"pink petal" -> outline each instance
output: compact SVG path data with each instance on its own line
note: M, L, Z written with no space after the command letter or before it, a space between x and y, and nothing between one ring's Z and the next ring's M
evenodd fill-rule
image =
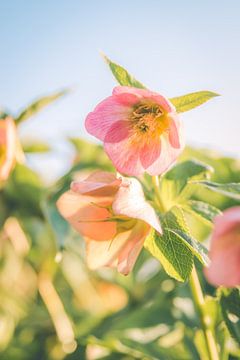
M116 143L120 142L128 137L129 133L129 122L125 120L126 121L118 121L113 124L108 131L104 139L104 142L112 143Z
M167 171L170 166L174 163L181 153L184 147L184 140L182 134L182 130L180 126L179 130L179 134L180 146L179 148L172 147L168 137L168 134L163 134L161 137L161 151L160 155L157 160L146 169L146 172L151 175L159 175Z
M167 112L171 112L176 110L175 109L168 99L161 95L155 92L150 91L150 90L124 86L118 86L113 89L113 95L127 94L134 94L134 95L139 97L139 101L141 99L147 99L157 103Z
M109 130L115 122L128 120L129 115L132 110L132 104L136 103L137 98L133 95L129 94L123 94L119 96L111 96L102 101L95 109L93 112L89 113L85 121L85 126L88 132L93 135L104 142L105 137Z
M154 139L150 139L150 141L149 142L144 144L140 151L140 159L142 166L146 169L150 166L159 158L161 151L161 140L158 138Z
M132 269L143 246L144 240L148 233L150 228L143 224L137 224L133 229L119 234L111 241L103 241L99 242L86 239L86 245L87 263L89 267L94 270L104 266L117 268L122 274L127 275Z
M125 245L121 250L118 255L118 259L117 268L119 272L125 275L129 275L127 274L132 270L139 255L142 249L145 239L148 234L150 230L150 227L141 223L137 223L137 224L133 229L128 238L128 240Z
M13 119L9 117L4 120L0 120L0 147L4 147L2 148L6 151L5 152L4 156L0 163L0 180L6 180L8 177L16 159L17 147L17 132L15 124Z
M169 140L172 147L179 149L181 146L180 140L179 135L180 137L179 129L181 125L177 117L178 116L172 116L172 118L170 122L169 135Z
M116 232L116 222L105 222L105 220L111 217L110 213L105 207L110 206L112 202L112 197L94 197L81 195L77 193L72 191L68 191L61 196L57 202L57 206L59 211L64 218L82 235L98 241L99 240L106 240L111 239L115 236Z
M211 241L210 252L209 254L211 262L210 267L205 269L206 276L209 282L217 286L223 285L229 287L240 286L240 207L235 207L225 211L222 216L218 216L215 221L215 225Z
M106 142L104 144L104 148L107 154L113 163L117 171L121 173L133 176L137 176L143 173L144 169L140 161L139 156L139 147L132 145L128 138L116 143Z
M123 185L126 185L120 187L116 195L112 204L113 214L126 216L130 218L138 219L143 221L154 228L160 233L162 233L162 231L158 217L153 209L149 203L145 199L141 184L137 179L131 178L132 179L123 180Z
M113 239L106 241L95 241L90 239L86 239L86 251L87 263L90 269L94 270L104 266L115 267L117 263L117 258L119 253L124 246L128 240L131 230L116 235Z
M92 174L87 178L83 181L76 181L72 182L71 186L71 190L72 190L80 194L82 194L94 196L113 196L117 191L121 183L121 179L117 178L116 177L113 173L105 172L101 171L97 171Z

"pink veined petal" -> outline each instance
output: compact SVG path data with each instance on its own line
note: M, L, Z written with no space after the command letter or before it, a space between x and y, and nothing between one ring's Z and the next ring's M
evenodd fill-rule
M141 223L136 225L133 229L119 234L112 240L99 242L88 239L86 239L86 245L87 263L89 267L93 270L106 266L107 267L115 267L121 274L127 275L132 269L143 246L144 241L151 227L143 223Z
M154 102L158 103L166 112L170 112L175 111L175 108L168 99L161 95L155 92L145 89L141 89L132 87L124 86L118 86L113 89L113 95L128 94L126 93L133 94L139 97L139 100L146 99L151 100Z
M163 134L161 137L161 152L159 157L153 164L149 166L146 170L147 173L153 176L155 175L159 175L167 171L170 166L174 163L181 153L184 147L184 140L181 133L179 134L180 144L180 148L173 148L169 141L168 134Z
M128 184L124 184L124 178L123 181L123 185L125 185L120 187L116 195L112 204L112 208L115 215L121 215L140 220L144 221L147 224L151 226L155 229L161 234L162 232L161 226L158 217L153 209L149 203L145 199L141 184L137 179L132 178L127 180Z
M208 281L217 286L222 285L229 287L240 286L240 207L239 207L234 207L224 211L223 215L217 216L214 222L214 229L211 241L209 256L211 261L210 267L205 269L205 273Z
M117 191L121 183L121 179L116 177L116 175L112 173L107 172L97 171L90 175L83 181L73 181L71 185L71 190L76 192L80 194L82 194L94 196L113 196Z
M85 121L85 126L88 132L92 135L103 141L104 141L106 135L113 124L118 121L124 121L128 120L129 115L132 110L132 106L138 101L137 97L132 94L122 94L118 96L111 96L107 98L97 105L93 112L89 113Z
M116 232L116 222L106 222L107 219L111 217L110 211L103 207L111 205L112 199L111 197L93 197L81 195L76 193L72 191L68 191L61 196L57 202L57 206L60 213L81 235L88 237L97 241L101 241L111 239L115 236Z
M4 147L6 152L2 161L2 163L0 163L0 179L5 181L8 177L11 170L16 159L17 145L17 133L15 124L13 119L9 117L8 118L4 120L0 120L0 146Z
M161 151L161 142L160 138L156 138L154 139L150 139L150 141L149 142L144 144L140 151L140 159L142 166L146 169L150 166L159 158Z
M141 222L138 222L132 230L125 245L120 251L118 255L117 268L119 272L125 275L128 275L131 270L132 270L141 251L143 247L144 241L150 230L150 226L147 225Z
M117 263L117 258L119 253L124 246L128 240L130 233L131 235L131 230L125 232L117 234L114 238L107 241L95 241L90 239L86 239L86 251L87 263L90 269L94 270L105 266L110 267L114 267Z
M107 154L113 163L118 172L123 174L127 174L133 176L137 176L143 173L144 169L140 161L139 156L139 147L131 145L129 139L127 138L117 143L105 142L104 144L104 148Z
M179 128L181 125L177 117L172 116L172 118L170 122L169 133L169 139L171 146L177 149L179 149L181 146L180 138L181 132L179 132Z
M120 120L120 121L115 122L109 129L104 139L104 142L111 143L116 143L120 142L128 137L130 131L129 122L125 120L125 121Z

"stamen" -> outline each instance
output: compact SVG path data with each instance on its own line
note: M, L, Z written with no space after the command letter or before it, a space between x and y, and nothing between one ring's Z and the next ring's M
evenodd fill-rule
M169 121L166 115L160 106L161 105L150 103L139 103L133 110L131 118L133 126L134 133L139 133L144 134L150 132L150 135L161 134L168 129L169 125Z

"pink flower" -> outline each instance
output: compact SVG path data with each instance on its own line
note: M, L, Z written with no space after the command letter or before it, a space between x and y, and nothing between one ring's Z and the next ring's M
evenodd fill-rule
M16 159L17 147L17 136L16 127L13 119L9 117L5 118L7 119L1 120L0 121L0 181L3 181L7 179L14 165Z
M225 211L222 215L216 216L214 229L211 241L210 252L210 258L211 262L210 267L205 269L206 276L209 282L216 286L223 285L227 287L240 286L240 207L234 207Z
M152 91L130 87L123 86L119 86L114 88L112 95L104 100L87 116L85 125L88 132L104 142L104 147L106 152L117 170L122 173L132 176L136 176L146 172L152 175L158 175L166 171L179 155L183 149L182 126L174 107L166 98Z
M105 172L95 172L84 181L76 181L71 184L71 190L63 194L57 202L57 206L61 214L84 238L86 242L86 247L87 263L92 270L104 266L117 267L118 271L124 274L128 274L132 269L141 250L145 239L152 226L161 234L161 227L157 216L153 208L146 202L141 185L137 180L133 178L129 179L117 178L114 174Z

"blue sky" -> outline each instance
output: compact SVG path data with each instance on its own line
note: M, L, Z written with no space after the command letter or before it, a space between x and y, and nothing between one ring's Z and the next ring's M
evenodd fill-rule
M223 95L201 107L183 115L188 143L197 146L209 146L222 151L227 154L239 156L240 117L239 113L240 77L240 2L236 0L189 1L133 0L110 1L50 0L35 1L25 0L0 0L0 42L1 46L0 67L0 104L15 113L35 98L67 86L74 86L74 92L46 110L34 119L22 125L21 135L41 139L51 142L56 151L50 156L39 156L30 159L32 165L45 171L51 166L51 174L60 174L67 165L70 149L64 142L65 137L71 135L90 138L86 133L83 125L86 114L102 99L110 94L115 82L99 55L99 50L104 51L110 58L124 66L151 89L171 97L198 90L213 90Z

